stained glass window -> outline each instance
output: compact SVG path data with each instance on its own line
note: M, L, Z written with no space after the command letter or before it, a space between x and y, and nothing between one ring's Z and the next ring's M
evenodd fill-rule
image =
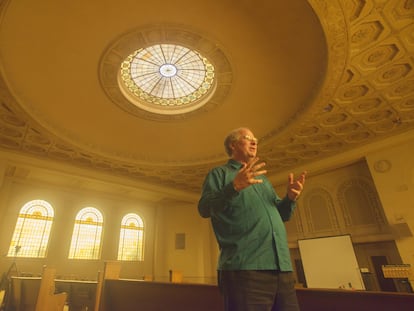
M129 55L121 65L121 78L125 86L129 91L133 95L139 99L151 104L165 106L181 106L197 101L207 94L212 87L214 82L214 67L208 60L199 53L182 46L171 44L157 44L146 48L142 48Z
M20 257L45 258L54 216L54 211L52 207L48 202L41 200L34 200L29 202L28 202L21 208L9 248L7 255L9 257Z
M120 235L120 239L118 253L118 260L131 261L143 261L143 248L144 244L143 242L144 226L141 217L133 213L131 213L124 216L121 223Z
M76 216L69 253L69 259L99 259L100 255L103 224L103 217L100 211L92 207L85 207Z

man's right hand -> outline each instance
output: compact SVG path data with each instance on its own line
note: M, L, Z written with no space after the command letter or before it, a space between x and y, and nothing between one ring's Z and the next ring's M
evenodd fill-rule
M261 170L267 163L263 162L258 163L259 159L258 157L254 157L249 163L243 163L242 169L241 168L233 181L233 185L234 189L238 192L253 184L263 183L263 179L256 179L257 176L263 175L267 173L267 170Z

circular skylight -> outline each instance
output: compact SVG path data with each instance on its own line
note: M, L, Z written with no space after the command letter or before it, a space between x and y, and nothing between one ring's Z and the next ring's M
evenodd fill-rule
M135 105L150 111L152 106L157 112L161 108L187 108L191 107L191 110L198 108L209 99L214 88L215 80L214 66L204 57L199 53L183 46L172 44L157 44L144 48L142 48L127 56L121 65L120 76L124 93ZM181 113L181 109L177 110Z
M99 63L99 76L101 85L107 96L124 111L140 118L149 120L168 121L181 120L216 109L222 104L230 93L233 83L233 74L231 64L225 52L216 39L212 39L188 29L184 25L168 24L161 24L138 28L125 33L114 39L104 52Z

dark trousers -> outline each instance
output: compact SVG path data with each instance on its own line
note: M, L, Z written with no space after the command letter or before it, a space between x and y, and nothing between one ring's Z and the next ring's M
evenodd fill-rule
M294 286L294 281L292 272L284 272L265 270L245 270L238 270L236 271L219 271L219 286L224 298L225 311L300 311Z

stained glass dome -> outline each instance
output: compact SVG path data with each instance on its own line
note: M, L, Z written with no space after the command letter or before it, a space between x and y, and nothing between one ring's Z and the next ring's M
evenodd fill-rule
M208 100L214 88L215 78L214 66L210 63L208 59L196 51L190 49L183 46L171 44L159 44L139 49L127 56L121 65L120 76L124 89L137 106L143 103L150 104L161 108L191 106L202 103Z

